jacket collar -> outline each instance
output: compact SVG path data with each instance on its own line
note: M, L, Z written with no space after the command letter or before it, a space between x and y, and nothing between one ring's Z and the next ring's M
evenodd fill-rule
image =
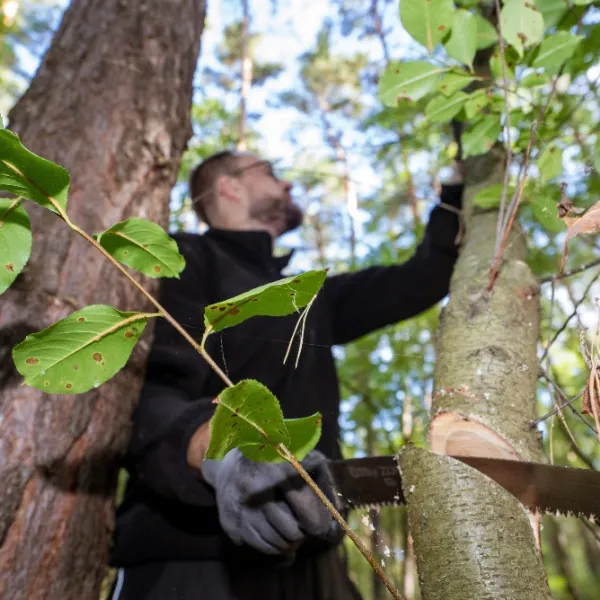
M287 267L293 255L293 250L281 256L274 256L272 239L269 233L259 230L229 230L214 228L209 228L204 234L226 248L232 253L253 263L274 265L280 271Z

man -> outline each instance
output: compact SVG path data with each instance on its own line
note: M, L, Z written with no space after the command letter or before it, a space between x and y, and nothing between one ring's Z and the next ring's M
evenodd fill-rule
M338 549L342 536L339 526L289 464L254 463L233 449L222 461L204 460L209 437L208 422L216 406L211 402L225 386L197 353L165 320L158 320L148 361L146 380L134 418L127 467L131 475L126 496L118 512L112 564L120 568L113 596L115 600L359 600L359 595L347 574ZM434 206L423 240L410 260L400 265L374 267L328 278L308 314L300 360L282 363L297 317L255 317L208 339L207 350L234 382L250 377L265 384L279 400L286 418L302 417L318 411L324 416L320 444L303 462L321 488L333 498L324 459L341 457L338 441L339 390L331 346L349 342L385 326L410 318L433 306L446 295L457 254L458 210L461 206L462 184L442 186L441 199L448 207ZM302 224L302 214L291 198L291 184L276 177L269 163L251 155L223 152L204 161L191 173L190 188L196 211L210 227L204 235L180 233L174 236L187 263L180 279L163 279L160 298L165 307L197 340L203 335L203 307L280 278L292 255L273 257L274 240Z

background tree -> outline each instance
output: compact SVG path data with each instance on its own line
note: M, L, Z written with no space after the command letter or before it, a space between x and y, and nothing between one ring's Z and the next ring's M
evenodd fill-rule
M10 360L10 349L29 332L36 331L86 304L106 302L126 310L145 305L143 298L124 283L112 266L83 242L67 235L62 222L38 206L29 210L36 239L29 266L3 298L0 310L0 354L2 358L0 467L5 484L0 493L0 596L8 600L43 598L70 599L97 598L105 567L112 528L117 464L128 438L129 418L138 393L148 341L143 343L126 370L95 392L79 396L50 397L28 387L22 387ZM204 20L204 2L188 0L86 2L77 0L71 2L31 84L9 114L9 126L31 150L68 168L71 175L71 218L91 233L132 215L142 215L166 226L169 194L176 176L180 158L190 134L190 111L193 79Z

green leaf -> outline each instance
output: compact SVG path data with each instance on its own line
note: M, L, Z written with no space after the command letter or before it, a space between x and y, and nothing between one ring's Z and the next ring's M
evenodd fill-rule
M497 80L503 80L503 72L501 55L499 49L496 49L490 58L490 68L493 78ZM505 51L506 63L506 77L509 82L515 79L515 75L514 70L512 65L512 61L509 61L508 55L509 53Z
M327 270L313 270L294 276L285 278L256 288L224 301L207 306L204 313L206 326L211 332L217 332L236 325L254 316L283 316L291 314L306 306L316 295L325 281Z
M70 178L68 172L63 168L30 152L21 143L17 135L7 129L0 129L0 189L28 199L58 214L65 214Z
M535 4L538 9L543 15L545 25L548 29L558 24L569 9L569 0L536 0Z
M409 35L427 48L431 52L452 28L455 11L452 0L402 0L400 4L400 18L403 26Z
M485 187L476 194L473 200L474 205L486 209L496 208L500 206L502 196L503 184L495 184ZM514 194L514 186L509 186L507 190L507 193L506 197L508 203Z
M562 149L556 146L547 146L541 153L538 159L537 164L542 181L546 181L558 177L562 171Z
M13 359L17 369L25 379L25 383L46 393L65 394L83 393L100 385L115 375L126 363L145 326L150 315L132 312L122 312L105 305L91 305L73 313L42 331L29 335L19 344L13 348Z
M545 193L541 189L539 192L532 194L529 203L530 204L535 218L544 229L552 233L560 233L566 230L566 224L558 217L557 200L555 195L551 193Z
M310 416L296 419L284 419L284 423L288 432L290 439L287 447L298 460L302 461L310 451L314 449L320 438L321 434L321 429L322 417L320 413L316 413ZM262 444L247 444L240 448L243 454L248 458L257 461L264 461L275 462L280 460L280 456L271 445L261 449Z
M541 86L548 84L550 80L549 76L543 73L532 72L524 77L519 83L519 87L531 88Z
M475 14L475 18L477 27L477 49L479 50L484 49L498 43L498 33L492 24L486 19L479 14Z
M480 121L471 129L465 132L463 136L463 154L465 158L469 156L484 154L492 148L498 137L502 129L499 116L497 115L490 115L485 117Z
M477 77L469 75L465 72L457 71L451 71L444 74L438 82L437 85L437 89L447 97L449 97L457 91L462 89L473 81L481 79Z
M210 441L205 458L220 460L233 448L243 448L248 445L256 446L251 452L256 456L264 456L265 460L278 457L272 446L283 443L287 446L291 440L284 421L280 405L276 398L266 386L253 379L245 379L233 386L225 389L219 394L216 411L210 421Z
M558 67L570 58L578 45L583 38L581 35L575 35L565 31L561 31L544 39L541 44L536 57L533 62L532 67L549 68Z
M463 9L458 9L455 14L450 38L444 45L449 56L473 69L473 61L477 48L477 22L473 14Z
M440 74L444 73L447 69L441 68L425 61L396 63L387 68L380 79L378 97L384 105L393 107L403 100L418 100L432 91Z
M470 95L465 103L465 114L470 121L474 117L480 114L483 109L489 104L490 100L485 90L478 90Z
M544 33L544 20L542 15L536 7L532 0L507 0L504 5L501 11L501 17L502 31L504 39L515 48L522 59L524 48L528 47L541 41Z
M173 277L178 278L185 265L185 260L178 250L176 242L157 223L138 218L131 218L114 225L96 236L97 241L118 261L150 277Z
M0 295L6 291L25 267L30 255L32 244L32 236L29 217L23 206L21 198L13 199L0 198Z
M469 96L465 93L460 91L447 98L442 95L435 95L425 108L425 116L428 122L446 122L450 120L459 113L465 102Z

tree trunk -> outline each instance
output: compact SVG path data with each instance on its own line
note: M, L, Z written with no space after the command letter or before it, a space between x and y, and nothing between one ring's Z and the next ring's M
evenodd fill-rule
M515 226L508 241L498 278L491 293L485 292L489 282L498 214L496 210L474 210L472 200L479 188L502 182L504 162L503 152L494 150L486 155L467 160L465 203L466 234L451 283L450 301L443 313L439 333L429 443L432 451L409 447L400 457L423 600L508 600L550 600L550 593L534 532L538 524L514 497L482 474L460 462L441 455L448 454L501 457L536 461L540 459L540 442L531 424L536 415L537 344L540 316L539 286L526 263L526 244L521 231Z
M122 310L149 310L143 298L102 256L69 231L64 223L47 210L28 204L35 239L32 257L25 271L0 301L0 481L0 597L4 600L83 600L97 598L104 572L113 524L113 509L118 460L127 444L130 416L139 391L151 330L147 331L124 371L92 393L75 396L50 396L22 385L10 358L11 348L29 333L46 327L75 310L93 303L106 303ZM31 85L10 114L10 127L30 150L69 169L72 181L68 209L71 220L93 234L131 216L141 216L167 227L169 194L176 178L180 157L191 134L190 115L193 79L205 17L205 0L73 0ZM157 290L155 281L147 287Z

